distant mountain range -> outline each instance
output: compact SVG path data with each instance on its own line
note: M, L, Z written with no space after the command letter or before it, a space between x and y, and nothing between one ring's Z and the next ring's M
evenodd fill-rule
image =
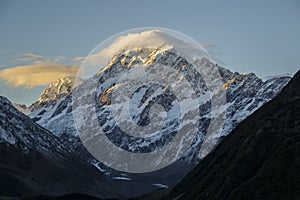
M219 72L224 82L224 86L215 90L221 90L226 92L226 104L216 112L215 110L211 110L209 98L202 103L199 108L202 114L199 126L199 133L196 137L196 139L184 158L188 163L197 162L212 149L220 137L225 136L240 122L265 103L277 95L290 78L286 76L273 78L263 81L252 73L248 74L244 74L234 73L224 68L217 66ZM49 86L35 103L28 108L17 106L18 109L28 114L32 119L55 135L64 138L63 141L73 141L75 152L80 145L80 143L74 123L72 111L72 95L74 80L72 77L67 77L51 84ZM202 90L202 97L206 98L213 91L208 91L202 78L193 76L193 66L180 56L168 51L158 52L154 49L145 49L143 50L121 53L113 58L106 70L97 75L99 80L104 80L97 88L102 88L98 95L100 99L102 94L110 95L105 91L111 91L119 77L126 71L138 65L148 66L149 62L168 65L179 71L186 77L192 81L194 85ZM151 138L147 140L137 141L122 136L122 141L117 141L121 133L116 129L112 129L108 131L113 133L110 139L123 148L135 151L152 151L151 148L157 148L160 141L164 140L165 134ZM222 131L216 133L209 138L204 136L215 113L225 113L226 120ZM107 102L102 102L98 109L99 119L105 118L100 122L103 127L115 127L114 122L110 120L111 116L105 114L108 110ZM154 89L149 86L145 88L135 97L146 97ZM205 58L202 60L203 66L210 68L216 67L214 64ZM142 98L134 100L139 102L138 108L142 106L143 101L149 101ZM175 131L175 127L170 126L164 131L169 132ZM151 108L146 106L143 110L140 116L142 116ZM92 158L88 158L87 161L96 164ZM84 96L90 95L90 91L85 91ZM125 117L122 119L125 124L129 119ZM124 60L135 60L124 64ZM87 158L86 152L84 152L82 157ZM78 154L82 154L82 148L80 148ZM211 143L205 146L203 143ZM217 141L211 142L212 138ZM162 101L168 103L166 99Z
M4 196L34 196L42 194L51 195L59 195L71 193L80 193L103 198L125 198L134 197L160 189L171 188L177 183L200 162L196 170L221 148L210 153L223 138L222 144L233 137L231 133L227 140L227 135L234 129L238 129L245 123L245 119L276 96L289 81L290 77L284 76L272 78L264 81L252 73L246 74L234 73L222 67L216 65L207 58L198 60L203 67L217 69L224 83L210 90L205 84L204 78L195 72L193 63L188 62L183 56L169 49L162 50L145 48L128 51L121 51L113 57L104 70L92 76L99 80L95 94L89 90L85 89L90 80L81 80L79 87L74 87L74 77L66 77L50 84L45 90L39 99L29 107L11 103L4 97L0 97L0 194ZM137 140L122 134L109 113L111 91L113 90L122 74L138 66L149 67L152 63L170 66L188 80L193 87L199 90L198 97L202 103L199 107L200 112L198 129L197 134L192 144L181 159L166 168L154 172L141 174L125 173L109 168L92 156L84 147L79 137L74 124L73 112L77 112L81 109L88 109L96 104L73 107L72 98L74 91L81 91L82 99L93 94L97 103L97 117L101 125L106 128L110 140L120 148L139 153L150 152L159 148L171 139L167 134L176 131L176 126L171 126L174 121L171 114L174 100L171 95L161 95L158 99L151 96L162 88L149 85L142 88L133 96L134 100L141 109L140 113L134 113L134 117L137 122L147 124L150 120L146 117L153 104L158 103L168 108L167 120L172 124L166 127L154 137L142 140ZM215 117L222 114L226 117L222 130L214 132L210 137L206 137L210 122ZM212 109L210 97L219 93L226 93L226 101L224 105L216 110ZM171 191L170 198L179 195L189 195L185 192L179 193L178 186L175 192ZM248 131L255 130L265 124L249 125ZM183 122L188 125L194 123L195 119L189 119ZM130 119L121 116L122 122L127 123ZM230 148L240 148L236 141ZM182 112L194 111L192 107ZM256 152L249 143L250 151ZM217 162L222 161L216 155ZM221 165L225 169L228 163ZM255 163L250 163L248 167L252 167ZM190 186L191 190L198 187ZM226 179L221 184L230 181ZM213 168L210 164L207 169ZM218 162L214 167L219 167ZM204 173L209 175L209 170ZM243 144L247 149L247 143ZM189 183L195 183L194 179ZM183 191L187 189L182 186Z

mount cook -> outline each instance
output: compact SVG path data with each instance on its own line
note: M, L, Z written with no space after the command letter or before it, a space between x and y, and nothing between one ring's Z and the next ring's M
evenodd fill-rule
M168 46L168 48L160 46L159 50L155 48L121 49L112 58L103 70L95 74L93 78L99 79L95 94L83 89L90 80L81 80L79 87L73 88L75 78L67 77L50 84L37 101L28 108L25 108L26 112L31 119L44 128L51 139L47 140L54 149L61 146L60 153L73 156L84 163L98 169L100 174L106 174L108 178L125 182L128 188L138 188L136 192L129 193L125 191L120 191L120 195L129 196L135 196L155 189L159 185L165 187L174 185L204 157L215 147L220 139L224 137L248 116L277 95L290 79L290 77L275 77L264 81L252 73L244 74L233 72L217 65L205 57L197 60L204 67L217 69L223 81L221 86L210 91L202 77L193 70L195 66L186 59L176 48ZM110 104L109 100L111 92L115 87L120 76L125 72L138 66L148 67L152 64L160 64L170 66L188 80L195 88L199 88L198 96L202 103L199 107L200 113L199 119L198 132L191 146L181 159L165 169L147 174L137 174L123 173L112 169L106 166L93 157L84 147L77 133L74 123L73 114L79 107L72 109L72 93L76 90L81 91L83 98L88 95L94 95L97 103L97 115L101 126L105 127L111 141L118 146L124 149L135 152L145 152L152 151L172 138L165 134L159 134L144 140L137 140L123 135L117 128L108 111ZM171 92L155 98L151 95L161 88L149 85L142 88L133 95L136 106L142 108L139 113L134 113L135 121L141 124L149 123L147 115L155 103L162 105L170 114L174 100ZM205 137L208 128L212 118L222 113L226 118L222 129L209 137ZM216 95L216 91L226 94L226 103L215 111L211 109L210 95ZM19 145L18 136L11 134L6 130L2 130L0 139L4 142L14 146ZM161 32L152 32L146 37L158 38L164 42L165 38ZM176 131L176 126L165 127L165 131L169 133ZM33 143L37 145L43 139L34 139ZM14 104L18 108L24 112L24 108ZM192 119L184 123L194 123ZM125 122L133 119L123 118ZM147 106L144 102L151 102ZM60 145L54 144L58 140ZM30 143L30 139L24 142ZM168 118L172 122L173 118Z

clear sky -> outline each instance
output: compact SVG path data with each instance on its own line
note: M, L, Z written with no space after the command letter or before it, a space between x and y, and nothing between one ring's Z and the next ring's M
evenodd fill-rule
M254 0L248 1L237 0L219 1L213 0L201 1L173 0L155 1L137 0L83 1L59 0L48 1L30 0L26 1L0 0L0 95L6 96L14 102L29 104L37 99L47 83L59 74L70 75L62 67L69 64L74 71L78 62L73 61L76 56L85 56L100 42L114 34L130 29L140 27L162 27L177 30L191 37L202 44L207 44L207 49L217 61L233 71L244 72L254 72L261 77L288 73L293 74L300 68L299 56L300 48L300 0L292 0L278 1ZM59 69L42 80L30 74L31 67ZM28 77L17 78L28 73ZM26 65L26 70L19 68ZM8 68L12 69L9 71L2 71Z

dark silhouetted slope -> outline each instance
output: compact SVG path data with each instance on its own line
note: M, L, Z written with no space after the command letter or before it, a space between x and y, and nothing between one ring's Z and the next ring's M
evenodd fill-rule
M216 200L271 200L276 199L300 200L300 70L278 96L266 104L245 120L238 125L218 146L215 150L211 153L180 183L173 189L165 199L174 199L179 200L183 199Z
M8 197L16 197L33 196L42 194L49 195L61 195L74 192L82 193L105 198L117 196L118 192L114 187L115 183L94 167L83 162L75 156L69 151L68 147L63 145L61 140L48 131L37 124L27 116L15 109L8 99L0 96L0 200L4 195L6 200Z
M102 199L95 197L90 196L81 194L79 194L73 193L75 194L70 194L59 196L48 196L42 195L34 197L30 197L22 199L23 200L102 200ZM114 200L112 199L105 199L108 200Z

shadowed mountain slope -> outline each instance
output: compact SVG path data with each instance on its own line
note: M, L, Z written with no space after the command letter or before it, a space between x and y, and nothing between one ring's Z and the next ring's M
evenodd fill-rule
M268 200L283 199L296 200L300 199L300 70L283 90L280 94L238 125L217 147L214 151L201 161L199 165L163 199L174 199L179 200L184 199L219 200L236 200L240 199L247 200Z

